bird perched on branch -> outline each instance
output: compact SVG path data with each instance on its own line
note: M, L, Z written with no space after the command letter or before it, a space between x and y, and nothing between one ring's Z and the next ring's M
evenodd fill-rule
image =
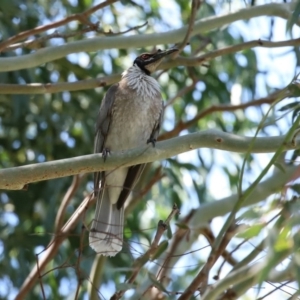
M146 53L142 54L136 58L132 66L122 74L122 78L120 82L110 87L107 92L102 101L96 124L96 132L94 148L94 153L102 153L104 160L110 152L126 150L145 145L147 143L151 143L154 147L160 129L163 113L163 104L159 84L150 74L155 71L162 61L164 57L178 50L174 48L164 51L158 50L153 53ZM115 170L111 171L98 172L94 174L94 192L97 199L96 210L89 237L89 244L96 252L106 256L114 256L122 249L124 220L124 204L126 200L136 183L145 165L136 165L129 167L120 167Z

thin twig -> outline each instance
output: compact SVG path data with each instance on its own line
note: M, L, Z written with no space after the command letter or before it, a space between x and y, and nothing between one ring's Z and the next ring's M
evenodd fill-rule
M178 51L173 54L172 57L174 59L179 56L179 55L182 51L189 41L189 39L194 27L194 25L196 14L200 6L201 1L197 0L192 0L192 4L190 18L188 28L185 36L182 42L178 47Z
M46 300L46 298L43 284L42 279L41 273L40 270L41 272L39 265L39 263L38 254L34 255L36 256L36 263L38 275L38 279L41 289L42 295L44 300Z
M63 199L58 211L54 227L54 231L55 233L54 237L50 242L48 246L55 242L55 236L57 236L61 234L61 229L65 211L68 204L74 195L78 188L82 177L83 176L77 175L73 177L73 180L71 185L67 191ZM44 267L46 265L40 266L38 256L37 258L36 265L36 269L39 282L41 287L43 298L46 299L46 298L41 278L42 278L41 271Z
M29 40L19 43L13 44L9 46L2 50L2 52L5 52L14 50L20 48L39 49L43 47L44 47L46 41L56 38L61 38L65 40L71 37L72 37L85 33L92 31L95 31L95 28L87 27L83 29L75 32L65 33L60 33L56 31L54 33L31 40Z
M54 257L57 252L59 247L65 239L67 239L71 230L75 227L79 220L86 211L89 206L93 203L95 199L93 199L90 195L85 198L77 209L72 215L61 230L60 234L53 237L53 238L48 245L44 252L42 257L39 262L39 268L35 265L21 287L15 299L16 300L21 300L25 299L27 294L33 287L39 275L39 270L43 270L51 259Z
M194 118L190 120L185 122L183 121L179 121L173 130L164 133L160 135L159 140L165 140L176 136L183 130L190 127L195 124L201 119L210 114L216 112L230 111L234 111L240 109L246 109L244 108L259 106L263 104L271 104L277 100L279 95L284 94L287 98L291 93L285 88L275 92L266 97L262 98L252 101L236 105L213 105L199 112Z
M225 251L222 255L224 258L224 259L219 268L216 275L212 278L215 280L218 280L222 269L227 261L228 262L230 263L231 259L232 260L235 262L230 264L233 266L234 266L238 263L233 259L232 254L238 250L241 246L245 244L248 240L244 240L238 244L231 252L227 252L227 250L225 255Z
M165 287L168 283L168 274L171 269L170 265L172 258L180 256L180 257L184 255L185 254L175 254L178 248L179 244L183 242L185 238L186 239L187 239L190 231L188 228L182 228L178 227L178 229L173 235L172 242L167 251L164 260L163 264L158 271L156 276L158 281ZM191 210L190 212L180 223L184 224L188 224L195 212L195 210ZM153 286L149 286L145 291L144 294L149 293L149 292L152 287ZM161 291L156 291L157 297L162 297L162 295ZM151 297L153 296L152 294Z
M116 82L121 79L121 74L117 74L115 75L107 76L93 79L76 81L77 82L66 82L51 84L53 83L40 84L42 83L34 83L21 85L17 84L0 84L0 94L37 94L54 93L66 91L76 91L81 90L92 89L96 88L103 87L110 85Z
M0 52L8 46L18 41L23 40L28 37L43 32L47 31L47 30L59 27L68 23L75 20L79 21L90 26L94 26L94 24L92 24L86 20L88 16L96 11L114 3L115 2L117 2L117 0L107 0L83 12L78 14L74 14L63 19L59 21L53 22L49 24L37 27L36 28L25 31L22 32L0 43Z
M215 237L210 227L205 227L201 229L201 233L207 240L211 246L213 245L215 241ZM229 252L225 250L221 255L224 259L224 263L226 262L230 264L231 266L235 266L237 263L237 261L231 255L233 251L229 253Z
M211 269L217 260L225 250L232 237L233 233L236 229L236 225L232 224L228 229L224 236L222 241L220 245L217 249L213 248L205 264L198 274L187 288L178 299L179 300L188 300L194 293L194 292L198 290L204 293L207 287L209 273Z
M74 177L73 175L73 180L71 185L68 189L59 207L56 218L55 223L55 227L54 225L55 230L55 234L59 234L60 231L63 223L63 219L65 215L65 211L70 201L71 201L79 186L82 178L82 175L75 175Z
M170 221L175 215L179 213L179 210L175 204L174 204L171 212L167 218L164 223L161 219L158 223L157 228L157 230L155 236L148 250L135 261L134 264L132 273L126 281L126 283L133 283L135 280L141 269L149 260L153 256L154 256L160 240L163 234L166 230L169 225ZM115 293L110 299L112 300L116 300L121 298L127 290L120 290Z
M182 228L178 228L177 232L173 235L172 243L168 250L167 255L164 261L163 265L160 269L157 274L159 280L162 280L167 277L167 272L169 268L169 264L177 249L179 244L183 241L184 238L187 238L188 232L189 234L189 229ZM189 214L180 222L187 225L195 212L195 210L191 210Z
M200 35L196 35L198 36L195 36L195 38L198 38L201 43L199 47L193 50L195 51L192 52L192 56L195 57L198 53L203 52L204 52L204 51L208 45L212 44L212 41L210 37Z
M174 96L169 99L165 105L165 107L170 106L176 99L181 97L183 96L194 89L198 81L197 80L193 80L192 84L189 85L185 87L178 91L178 93Z
M267 282L275 288L261 297L257 298L257 300L262 300L264 299L273 293L278 290L282 290L282 286L283 287L290 283L292 281L289 281L285 282L279 285L280 286L275 286L275 285L269 282ZM291 295L290 293L287 294Z
M255 285L260 279L261 283L262 278L260 278L261 272L264 269L269 265L268 259L263 259L262 261L255 263L252 259L250 264L241 267L231 272L226 276L211 286L211 288L202 296L203 300L227 299L236 299L240 296L251 286ZM286 202L287 204L284 205L279 218L278 217L274 225L272 225L273 235L276 231L276 233L281 232L282 228L286 225L287 220L290 220L292 211L290 208L290 203ZM280 263L290 255L292 250L290 248L284 250L276 251L276 255L268 258L272 260L272 266L275 266ZM274 270L269 270L269 274L273 274ZM215 242L214 246L217 247L218 246ZM271 249L275 246L270 245ZM226 226L226 222L223 227ZM267 274L264 275L267 277ZM299 235L298 233L295 234Z
M220 56L228 55L229 54L238 52L246 49L258 47L270 48L274 48L292 46L298 46L300 43L300 38L295 39L290 39L292 40L274 42L260 39L256 40L249 41L215 50L209 52L205 54L199 56L187 58L182 57L178 57L176 61L178 64L182 64L186 66L195 66L195 64L202 64ZM172 65L172 61L169 61L168 64Z
M75 32L65 33L54 32L54 33L48 35L32 40L28 40L24 42L20 43L17 43L7 47L7 48L2 51L3 52L11 51L20 48L24 48L24 47L32 49L38 49L43 47L46 41L56 38L61 38L65 40L71 37L77 36L88 32L95 31L99 34L104 34L102 35L108 36L119 35L127 33L131 31L139 29L147 25L148 24L147 20L144 24L132 27L124 31L117 32L113 32L112 30L107 31L95 30L95 27L99 25L97 24L96 24L92 27L89 26L81 30Z
M78 299L79 295L79 293L82 282L84 279L81 273L80 265L83 249L84 244L83 242L84 240L85 226L82 226L81 229L80 239L80 243L78 251L78 254L75 267L77 278L77 284L76 291L75 295L74 300Z

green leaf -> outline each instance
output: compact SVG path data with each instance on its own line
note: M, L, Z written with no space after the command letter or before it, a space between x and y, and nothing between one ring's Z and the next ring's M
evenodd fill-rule
M189 229L188 225L184 223L174 223L181 229Z
M298 21L300 13L300 2L299 0L295 3L297 3L295 7L295 9L292 15L288 21L286 25L286 32L292 33L292 29L294 25Z
M238 233L236 236L236 237L245 239L249 239L258 235L265 226L264 222L259 224L255 224L247 228L243 231Z
M298 108L294 110L292 116L292 122L294 122L295 118L299 115L300 109L300 108Z
M296 101L295 102L289 103L279 108L278 111L285 111L293 109L298 106L300 102Z
M166 293L169 294L169 293L161 283L157 280L155 275L149 272L148 275L149 278L152 283L157 289Z
M260 218L262 215L262 211L257 210L257 208L250 208L250 209L242 213L242 214L236 219L240 221L245 220L254 220Z
M289 252L287 251L281 251L279 252L273 252L272 255L268 256L268 261L266 266L259 275L259 284L258 291L257 290L258 294L261 287L263 282L267 277L273 268L274 268L279 264L287 257Z
M169 244L168 241L164 240L166 241L162 241L157 248L154 254L151 259L153 261L159 257L163 252L165 252L168 247Z
M293 239L291 233L291 228L289 227L284 227L280 232L276 241L273 247L274 247L274 250L278 252L280 251L287 250L293 247Z
M300 83L298 81L294 81L289 85L288 86L288 90L291 94L291 97L299 97L300 95Z

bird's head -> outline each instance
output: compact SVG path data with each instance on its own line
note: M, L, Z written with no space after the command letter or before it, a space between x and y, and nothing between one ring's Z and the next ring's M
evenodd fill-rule
M149 75L155 71L162 61L164 57L168 55L177 51L179 50L177 48L173 48L171 49L165 50L163 51L159 49L156 52L152 53L144 53L138 56L135 60L133 64L136 65L148 75Z

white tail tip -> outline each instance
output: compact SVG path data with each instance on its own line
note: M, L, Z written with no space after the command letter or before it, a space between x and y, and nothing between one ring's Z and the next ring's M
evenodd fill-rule
M104 256L114 256L122 250L122 245L123 241L119 238L108 233L104 233L93 231L91 233L90 231L89 242L90 246L95 252Z

